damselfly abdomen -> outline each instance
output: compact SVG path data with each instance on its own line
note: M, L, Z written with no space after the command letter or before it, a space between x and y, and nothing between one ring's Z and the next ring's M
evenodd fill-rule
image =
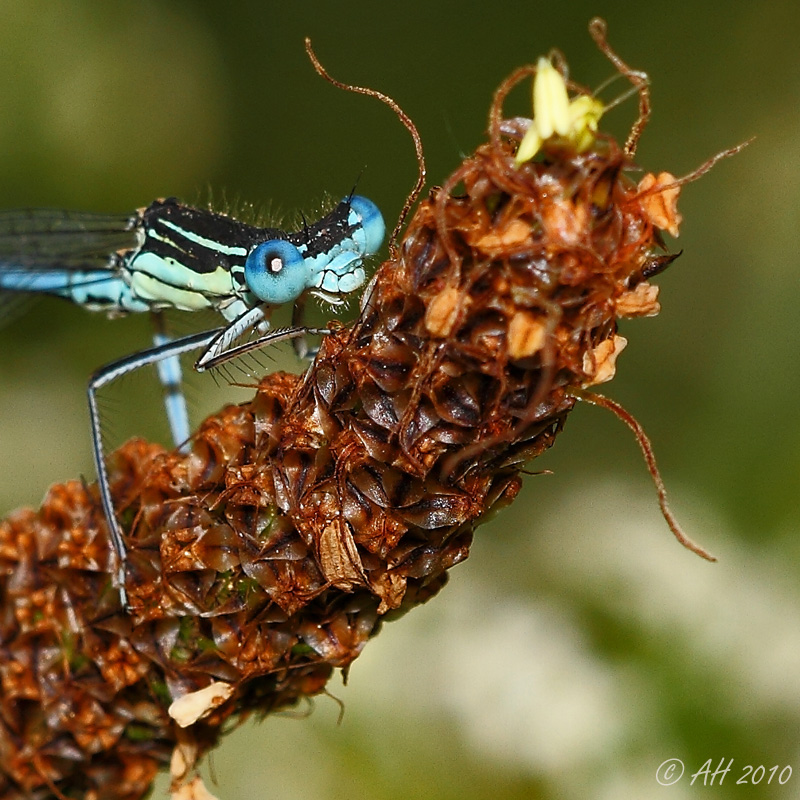
M181 387L179 356L188 351L201 350L195 366L199 371L226 361L226 357L241 350L236 344L252 333L265 332L272 308L311 294L335 305L365 282L364 258L378 251L385 233L383 218L374 203L354 194L343 199L328 215L296 232L248 225L225 215L183 205L174 199L158 200L131 215L113 215L41 209L0 212L0 315L21 293L54 295L113 317L133 312L151 312L156 323L155 346L104 366L91 377L88 389L93 448L103 506L120 564L120 586L124 598L124 538L114 513L104 459L96 392L116 377L155 362L164 387L168 421L177 447L189 439L189 423ZM187 311L210 309L221 313L225 324L213 330L173 340L166 335L161 314L168 309Z

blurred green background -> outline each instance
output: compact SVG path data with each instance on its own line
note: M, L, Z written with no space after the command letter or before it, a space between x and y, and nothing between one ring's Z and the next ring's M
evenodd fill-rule
M618 421L594 408L578 407L555 449L535 465L556 474L531 478L514 506L478 532L471 559L452 573L450 586L432 603L385 629L353 666L347 688L333 680L329 690L347 706L341 725L335 701L319 697L309 718L277 717L236 730L204 766L209 788L221 798L589 798L800 797L800 566L798 472L800 465L798 215L800 176L800 13L795 3L489 3L485 2L321 3L142 1L132 4L82 0L48 3L0 2L0 206L49 206L126 212L162 195L316 213L325 199L357 190L378 202L391 226L416 175L410 138L388 109L372 100L339 92L314 75L302 48L307 34L333 76L388 92L414 117L424 141L431 183L441 182L482 139L491 91L508 72L557 46L566 54L574 79L593 87L613 73L586 33L591 15L607 18L611 43L630 64L652 75L654 113L637 155L644 169L686 174L714 153L757 134L755 144L684 190L680 260L660 278L662 315L623 324L630 343L606 392L636 413L652 439L678 516L691 535L721 558L709 566L676 545L658 513L654 492L631 434ZM147 344L147 319L111 321L50 300L0 331L0 512L39 502L50 482L92 474L85 397L86 378L95 367ZM159 393L152 374L127 378L105 400L110 439L161 434ZM191 383L190 397L198 414L243 394L209 380ZM655 771L671 757L685 761L687 773L674 787L659 786ZM714 788L687 774L731 758L734 767ZM630 101L604 120L623 136L636 113ZM759 785L734 785L749 765L767 768ZM510 105L515 114L527 110L527 92L519 91ZM776 776L787 764L796 773L781 787Z

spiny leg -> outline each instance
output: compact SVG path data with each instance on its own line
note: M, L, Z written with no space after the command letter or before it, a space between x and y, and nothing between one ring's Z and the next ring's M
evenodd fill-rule
M102 367L91 376L87 389L92 441L92 448L102 506L109 530L110 539L118 562L114 578L119 590L122 607L128 609L125 574L127 548L125 544L125 535L116 517L105 458L97 397L97 392L104 386L121 376L148 364L158 364L167 359L176 359L183 353L206 347L219 335L221 329L215 329L174 340L123 358Z
M201 372L223 363L231 358L230 352L237 354L255 349L247 343L236 345L236 342L244 336L249 335L255 330L259 330L264 326L268 327L267 313L268 307L259 305L248 309L226 325L224 328L218 329L218 333L209 341L204 351L198 358L194 366L196 371Z
M115 578L123 608L128 608L125 571L127 550L125 543L125 534L116 517L103 444L97 393L101 388L121 376L149 364L159 364L166 360L176 359L184 353L199 349L204 351L198 360L196 367L199 371L212 368L232 358L261 347L308 334L322 335L331 332L327 329L297 328L271 331L258 339L234 345L237 338L264 319L264 309L255 308L248 311L228 326L176 339L115 361L97 370L90 379L88 386L88 398L93 454L102 506L109 530L110 539L118 561Z
M241 356L254 350L277 344L281 342L309 335L326 335L332 332L330 328L292 327L272 329L260 337L240 344L223 347L221 343L225 329L217 337L217 341L212 341L196 363L194 368L201 372L218 367L227 361Z

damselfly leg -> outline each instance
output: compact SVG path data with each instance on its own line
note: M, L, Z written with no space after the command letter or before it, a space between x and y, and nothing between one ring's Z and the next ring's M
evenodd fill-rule
M179 355L172 355L164 358L156 363L159 379L162 386L166 414L173 443L176 448L185 449L190 436L190 425L187 405L183 389L183 377ZM155 348L168 344L174 340L168 333L165 317L163 311L152 311L151 316L154 328L153 340Z
M207 346L223 329L221 328L196 334L167 342L113 362L97 370L90 378L88 386L88 396L93 456L98 477L98 487L111 541L117 557L117 571L115 576L122 604L127 608L127 595L125 587L125 567L127 550L123 531L116 516L102 441L102 427L96 393L104 386L125 374L150 364L168 363L172 360L178 360L181 354Z
M169 341L110 363L96 371L89 380L88 397L94 461L98 477L98 486L112 544L118 558L117 571L115 577L123 605L127 606L125 563L126 546L124 533L118 521L114 506L102 440L101 420L97 400L97 392L104 386L122 376L147 365L168 363L186 353L200 349L204 350L196 363L196 368L200 371L214 368L245 353L284 341L302 338L309 334L323 335L329 333L328 329L310 328L293 328L272 330L257 338L240 344L234 344L236 337L231 331L246 331L256 316L252 310L246 314L250 320L241 320L239 325L231 325Z

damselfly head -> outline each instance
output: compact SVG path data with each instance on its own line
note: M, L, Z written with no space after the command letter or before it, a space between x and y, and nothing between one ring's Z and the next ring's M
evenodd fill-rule
M270 239L255 246L247 256L244 269L246 283L250 291L263 303L277 305L294 301L307 290L330 303L338 303L340 297L360 288L366 277L362 261L379 250L386 230L384 220L377 206L365 197L353 195L343 199L331 213L312 225L305 225L302 232L288 235L287 239Z

